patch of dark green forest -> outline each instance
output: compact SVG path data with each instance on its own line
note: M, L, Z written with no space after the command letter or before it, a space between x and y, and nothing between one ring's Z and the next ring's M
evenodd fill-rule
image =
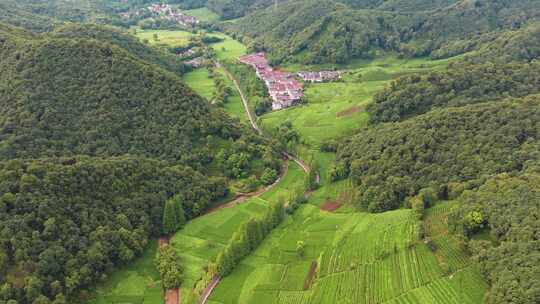
M403 207L410 208L415 196L429 197L433 200L457 200L459 203L452 213L450 223L455 233L464 235L466 248L477 262L491 287L486 297L486 303L494 304L511 303L535 303L540 296L540 287L535 279L540 273L538 265L540 194L539 190L540 164L540 110L538 48L538 27L534 24L519 30L509 31L482 41L478 49L455 61L445 70L432 72L425 75L409 75L398 78L376 96L367 109L370 115L370 126L358 132L356 136L342 141L337 150L337 162L330 172L332 179L350 177L355 184L355 202L359 208L373 212L380 212Z
M166 202L180 201L181 214L189 219L201 214L228 194L230 179L253 177L256 181L267 170L279 171L279 153L264 139L217 107L212 106L189 89L178 77L176 62L116 30L95 26L66 25L49 34L33 34L24 30L0 24L0 173L3 177L0 189L0 303L74 303L80 293L105 277L114 267L128 262L141 253L149 239L164 234ZM223 154L243 156L239 158L223 158Z
M347 1L351 2L365 2L354 9L341 3L330 1L303 0L305 1L290 1L253 12L235 23L223 23L224 29L246 40L252 49L268 51L273 62L328 63L344 63L353 58L372 58L379 52L393 52L408 57L430 56L438 58L450 57L476 49L480 44L478 40L489 39L493 34L525 27L528 22L540 19L539 3L530 0L468 1L439 1L433 9L422 8L423 1L415 1L419 4L409 3L413 9L398 5L393 9L387 9L377 6L377 1Z

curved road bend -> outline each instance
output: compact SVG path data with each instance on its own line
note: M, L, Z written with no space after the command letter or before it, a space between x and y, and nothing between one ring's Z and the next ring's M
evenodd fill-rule
M255 119L250 111L248 106L248 102L246 97L241 89L237 80L231 73L218 62L216 62L216 67L222 68L226 74L233 82L236 89L239 93L246 113L249 119L251 125L254 130L261 135L264 136L264 134L257 124ZM199 304L206 304L206 302L210 296L213 290L218 284L221 278L217 276L212 280L210 285L206 288L200 298ZM283 155L288 159L293 161L299 165L305 173L309 173L311 169L306 163L294 156L286 152L283 152ZM269 190L267 186L261 194ZM317 173L317 184L320 179Z

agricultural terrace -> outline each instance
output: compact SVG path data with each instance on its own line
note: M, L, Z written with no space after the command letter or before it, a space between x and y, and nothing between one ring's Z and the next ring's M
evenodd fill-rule
M198 297L193 294L195 285L206 286L206 281L201 284L200 280L205 277L205 268L216 256L242 224L253 217L261 216L267 211L268 203L276 201L281 197L288 199L294 191L303 185L304 179L304 173L300 167L294 163L290 162L287 173L272 190L259 197L255 197L233 207L221 209L191 221L171 239L171 243L178 252L185 267L185 277L181 292L182 296L182 303L190 303Z
M416 227L421 224L410 210L400 210L379 214L358 213L346 208L333 213L322 211L314 205L306 204L267 237L261 246L240 264L230 276L223 279L210 298L212 304L245 303L416 303L481 303L487 286L480 274L461 251L452 245L452 237L444 235L448 242L434 253L416 235ZM297 250L298 242L304 242L304 253L300 256ZM450 265L450 270L441 265L444 260ZM314 262L317 266L314 275L312 269Z
M431 70L437 68L443 68L448 64L448 60L433 61L425 59L416 59L410 60L389 57L370 61L364 60L357 60L343 66L331 66L327 65L313 66L291 65L283 67L289 71L309 70L314 71L335 68L345 71L341 81L325 83L311 83L305 85L304 92L308 104L266 114L261 119L260 125L266 129L271 129L285 121L291 121L293 126L310 146L317 147L321 142L331 139L335 139L352 133L368 123L368 115L365 111L365 106L371 102L375 93L383 89L392 79L408 73Z

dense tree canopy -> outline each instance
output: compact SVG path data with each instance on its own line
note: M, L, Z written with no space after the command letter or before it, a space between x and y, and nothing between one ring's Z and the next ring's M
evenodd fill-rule
M459 63L442 72L434 72L423 75L415 74L408 76L402 77L392 82L390 86L376 95L373 103L368 106L371 123L397 121L410 116L427 112L432 108L458 106L493 100L501 100L509 96L520 97L539 92L540 88L540 61L529 63L496 64L489 62L482 64Z
M514 303L536 303L540 297L540 283L536 278L540 277L540 182L540 172L537 167L528 169L525 173L519 175L501 174L489 180L477 190L464 192L460 199L460 208L456 210L453 218L454 224L463 229L468 235L473 237L469 247L492 287L487 297L487 303L493 304ZM471 231L467 222L470 214L479 214L487 222L492 240L475 239L474 234L479 231Z
M52 33L38 35L0 23L0 176L0 266L5 266L0 273L0 303L15 299L21 303L47 303L56 299L55 304L70 303L78 293L105 276L114 266L128 262L142 252L150 237L172 233L181 227L185 220L199 215L228 192L228 180L214 165L218 151L242 151L250 161L241 167L241 174L262 175L266 168L275 169L278 155L262 138L218 108L210 105L186 86L177 75L166 70L175 66L166 57L116 30L94 26L65 26ZM174 272L168 282L173 285L179 281ZM166 201L172 211L164 213Z
M186 70L186 68L179 57L167 51L150 47L141 42L134 36L117 28L107 26L92 24L70 24L56 27L50 35L54 37L73 39L93 39L112 44L122 48L128 51L133 55L144 61L156 64L163 68L175 73L180 74Z
M534 1L524 0L432 1L386 1L356 0L340 1L354 6L352 7L332 1L302 0L304 1L290 1L264 9L257 10L237 22L223 24L226 29L247 38L254 48L267 50L275 61L298 61L306 63L343 63L352 58L371 58L375 51L397 52L404 56L423 56L446 57L463 53L479 47L476 37L522 27L532 20L540 20L540 4Z
M45 159L24 161L18 160L0 162L0 253L0 262L11 266L0 277L15 291L8 295L0 294L0 300L25 299L30 303L38 296L43 294L52 299L58 295L72 296L81 288L87 287L94 281L100 278L115 265L128 262L141 252L146 245L149 237L160 233L162 215L165 201L172 197L181 198L186 212L192 217L197 215L215 199L224 195L226 190L224 180L208 178L189 168L160 161L128 157L106 159L81 157L75 158ZM23 290L30 288L35 280L33 296L21 294ZM19 276L32 279L20 281Z
M539 101L540 96L536 95L521 99L436 110L398 123L389 123L363 130L357 135L343 143L338 152L338 167L343 167L344 175L349 174L358 186L359 195L357 203L363 208L378 212L400 207L405 198L415 194L422 188L431 187L437 191L441 198L447 198L450 185L457 182L472 181L503 172L519 172L531 164L539 161L540 112Z

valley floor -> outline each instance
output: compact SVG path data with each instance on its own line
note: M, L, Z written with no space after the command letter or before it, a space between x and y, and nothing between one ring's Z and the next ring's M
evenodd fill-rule
M208 304L256 303L260 304L349 303L471 303L481 303L487 286L480 274L456 239L448 233L446 221L452 202L440 202L429 210L424 220L418 220L411 210L406 209L377 214L360 213L351 206L351 186L349 180L331 184L326 173L336 157L331 153L323 153L318 150L321 143L341 137L365 126L369 115L363 110L374 95L394 78L405 73L446 67L447 61L409 60L388 58L365 62L357 62L347 68L342 82L307 85L306 89L307 105L270 113L258 119L263 129L268 131L289 120L304 141L294 152L306 160L313 159L317 162L321 176L321 187L311 194L308 203L303 205L272 232L255 251L242 261L232 274L222 279L210 295ZM205 276L205 266L214 259L238 228L249 219L264 214L270 201L288 200L294 191L304 183L305 173L297 164L290 162L288 171L277 186L257 197L250 198L246 202L205 215L191 221L171 239L171 243L180 255L186 272L181 291L183 304L198 303L200 293L213 279ZM163 302L158 276L152 261L156 246L152 242L144 255L132 265L115 272L97 292L98 296L91 304L120 303L158 304ZM214 86L205 68L185 74L184 81L205 98L212 97ZM233 93L225 107L226 111L244 122L248 122L239 93L230 79L226 77ZM227 40L217 57L221 60L241 55L246 50ZM417 231L422 224L435 245L430 246L419 239ZM303 244L305 251L300 255L297 247ZM227 76L222 66L217 70ZM290 66L284 68L295 69L300 67Z

